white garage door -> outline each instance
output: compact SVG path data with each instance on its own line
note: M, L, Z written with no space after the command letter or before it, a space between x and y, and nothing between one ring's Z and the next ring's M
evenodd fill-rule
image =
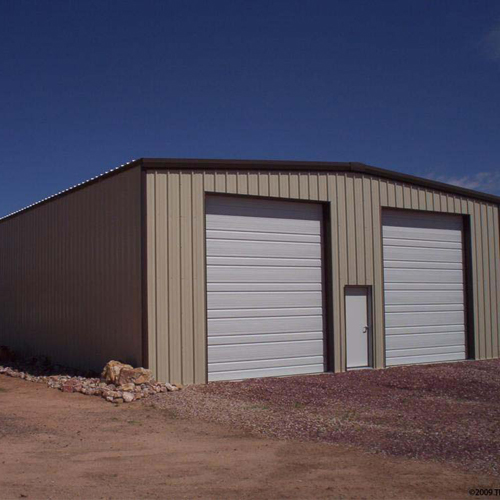
M412 212L388 211L383 214L383 237L386 341L386 362L388 366L405 364L460 360L466 358L463 262L463 232L462 217Z
M207 198L206 209L208 343L208 379L212 381L324 372L324 348L322 262L322 211L320 205L300 203L212 196Z

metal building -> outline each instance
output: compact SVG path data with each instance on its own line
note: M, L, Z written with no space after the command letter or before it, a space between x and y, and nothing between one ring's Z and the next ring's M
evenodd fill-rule
M495 358L500 356L500 254L498 197L356 163L151 159L139 159L0 220L0 342L17 350L48 355L55 361L75 367L99 369L111 358L150 367L159 380L186 383L336 371L368 367Z

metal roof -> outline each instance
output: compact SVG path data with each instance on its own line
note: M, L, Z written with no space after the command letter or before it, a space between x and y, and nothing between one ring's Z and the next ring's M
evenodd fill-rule
M0 222L20 214L31 209L116 174L134 167L139 166L146 169L159 168L182 170L265 170L286 171L291 170L300 171L349 172L368 175L437 190L469 198L477 199L495 204L500 206L500 197L493 195L445 183L368 165L360 162L328 162L306 161L270 160L249 160L178 158L140 158L128 162L66 189L4 216L0 218Z
M0 217L0 222L36 207L50 201L82 188L95 182L126 169L137 164L137 160L131 160L131 161L111 169L84 181L40 200L18 210L10 213L4 216Z

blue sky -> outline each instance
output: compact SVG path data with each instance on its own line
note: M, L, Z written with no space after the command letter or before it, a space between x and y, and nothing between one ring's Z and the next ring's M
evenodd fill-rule
M500 194L500 2L496 0L466 1L461 0L297 1L224 0L220 1L0 0L0 216L138 157L244 158L343 161L357 161Z

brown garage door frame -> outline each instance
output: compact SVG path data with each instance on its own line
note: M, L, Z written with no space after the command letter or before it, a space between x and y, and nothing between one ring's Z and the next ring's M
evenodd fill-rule
M464 302L465 324L466 329L465 336L466 360L474 360L476 351L475 338L474 315L474 303L472 265L472 249L471 216L468 214L448 214L444 212L436 211L425 211L413 209L406 209L391 207L383 207L381 211L380 224L380 230L382 235L383 225L382 213L386 210L405 213L420 213L433 214L441 216L452 215L461 215L463 223L462 239L463 247L463 265L464 287ZM386 341L385 322L385 281L384 276L385 272L383 244L383 240L381 237L382 281L382 299L384 315L383 316L384 320L383 341L384 345L383 354L384 367L387 367L386 358L386 350L385 345Z
M258 201L268 200L273 201L289 201L294 203L313 204L321 205L322 211L322 221L321 226L322 234L323 290L324 349L325 369L324 373L334 372L336 368L334 363L333 298L332 263L331 210L331 202L327 201L313 201L307 200L287 199L276 197L249 195L234 194L230 193L215 193L205 192L203 201L204 213L203 227L205 235L204 242L204 272L205 278L204 282L205 290L205 329L207 337L207 341L205 346L206 356L205 376L208 382L208 304L207 277L206 246L206 203L207 197L226 197L231 198L254 199Z

